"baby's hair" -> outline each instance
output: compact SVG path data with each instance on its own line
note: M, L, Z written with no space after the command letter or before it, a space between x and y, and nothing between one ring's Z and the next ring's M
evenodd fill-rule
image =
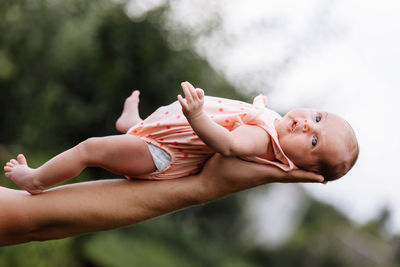
M351 136L349 136L347 147L350 154L349 159L344 159L338 164L332 165L324 161L319 163L319 169L318 173L324 176L324 181L327 182L339 179L347 173L355 164L358 158L359 154L359 147L357 139L354 130L348 122L346 121L351 130Z

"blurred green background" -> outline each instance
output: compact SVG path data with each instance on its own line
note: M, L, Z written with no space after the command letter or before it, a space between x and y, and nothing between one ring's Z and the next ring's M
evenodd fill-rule
M131 20L124 11L124 4L105 0L94 1L84 0L49 1L39 0L2 0L0 4L0 106L0 158L2 165L18 153L24 153L33 167L37 167L52 156L89 137L116 134L114 124L121 111L124 99L135 89L141 90L140 112L144 118L158 107L173 102L180 91L179 82L187 80L205 89L207 94L245 100L249 100L250 96L242 95L204 60L190 50L190 45L172 49L167 42L168 38L181 38L183 43L190 43L190 37L176 29L167 30L161 22L169 2L139 19ZM384 226L389 215L386 209L374 220L365 225L356 225L332 207L307 197L302 200L309 203L296 228L284 242L277 246L270 246L253 241L244 234L250 225L245 203L251 190L215 202L185 210L121 229L60 240L25 244L0 248L0 266L234 266L400 266L400 238L386 233ZM87 170L71 182L115 177L115 175L94 168ZM0 186L16 188L3 174L0 180ZM268 193L269 185L261 189ZM265 227L273 227L265 221Z

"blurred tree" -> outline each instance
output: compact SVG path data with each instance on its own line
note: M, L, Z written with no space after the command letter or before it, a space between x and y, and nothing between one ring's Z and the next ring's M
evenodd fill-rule
M141 89L141 110L144 118L159 106L173 102L180 91L179 82L188 80L199 86L203 86L208 94L236 98L241 98L230 85L203 60L189 50L171 50L159 29L161 21L157 19L163 13L163 8L153 11L144 21L132 22L125 14L122 6L106 0L94 2L82 0L58 1L30 0L0 2L1 31L0 42L0 87L5 96L0 99L4 112L0 113L0 158L4 162L17 153L25 151L33 167L41 164L52 155L90 136L115 134L114 123L121 111L124 99L135 89ZM179 227L188 228L190 218L203 216L191 223L197 238L211 228L206 226L208 219L215 224L214 230L209 232L208 238L223 231L225 225L231 221L236 207L235 201L224 201L206 208L201 207L183 216L167 217L177 226L166 239L177 243L176 248L188 245L188 241L179 241ZM84 262L85 256L74 249L84 247L86 238L75 238L73 248L67 246L61 247L52 242L38 243L13 247L0 251L1 256L13 263L13 256L24 250L27 255L53 247L70 254L77 261ZM218 251L202 256L202 246L193 243L195 256L202 262L212 262ZM139 241L124 241L127 237L116 232L109 237L117 244L127 242L132 244ZM153 239L143 250L162 244L175 254L180 254L170 249L165 241ZM100 235L89 239L88 244L93 244L104 237ZM91 172L92 177L107 176L104 172ZM89 245L86 253L100 253ZM159 234L151 225L144 230ZM10 186L9 179L2 179L1 183ZM41 263L33 258L30 264L35 265ZM204 235L202 243L213 244L207 240ZM227 211L226 216L219 216L220 211ZM27 265L21 260L17 265Z
M377 232L380 225L371 226L367 228L358 228L343 215L330 206L311 199L311 205L297 229L287 243L281 247L266 253L262 249L257 252L255 257L258 257L260 263L270 266L322 266L326 267L351 266L399 266L395 262L395 253L393 248L394 240L384 240L382 236L370 234Z
M75 257L72 257L74 249L72 246L72 239L66 239L62 240L52 241L40 244L34 243L20 245L0 248L0 266L14 266L18 267L33 266L38 267L57 266L62 267L79 266L80 264Z
M168 104L176 99L176 94L180 92L179 82L189 80L199 86L205 86L207 93L214 94L225 87L226 96L238 97L233 88L202 60L189 50L175 51L170 49L157 28L156 24L149 19L134 23L124 13L122 7L109 1L103 0L94 2L81 0L51 2L47 1L2 1L1 11L3 19L0 28L2 34L0 38L0 86L5 94L1 101L4 112L0 115L1 128L0 139L2 143L15 143L30 147L52 148L70 146L89 136L114 133L114 123L122 109L123 100L136 88L142 91L141 109L144 117L148 115L159 106ZM157 10L148 16L153 17L160 16L161 10Z

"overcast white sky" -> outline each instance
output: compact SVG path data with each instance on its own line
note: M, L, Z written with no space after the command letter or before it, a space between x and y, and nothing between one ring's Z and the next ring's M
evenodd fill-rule
M328 185L304 185L305 189L318 199L333 204L356 222L363 223L374 217L386 205L393 212L389 230L400 234L400 204L398 164L400 147L399 139L400 125L397 115L400 79L400 2L396 0L368 1L354 0L273 0L193 1L173 0L166 26L184 28L196 38L194 45L199 54L207 58L215 68L223 72L232 83L243 90L255 91L266 94L269 100L269 107L278 111L282 111L301 106L313 107L334 112L346 118L352 125L359 139L361 150L359 160L353 170L342 179ZM133 1L130 9L136 17L149 8L164 2L163 0ZM212 21L216 14L222 17L218 29L207 32L206 22Z

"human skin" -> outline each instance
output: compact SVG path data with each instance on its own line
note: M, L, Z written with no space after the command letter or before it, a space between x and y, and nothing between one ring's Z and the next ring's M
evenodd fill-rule
M36 241L40 241L56 239L79 235L84 233L108 230L133 224L174 211L208 202L242 190L268 183L279 182L285 183L302 182L311 182L320 183L324 180L322 176L301 170L294 170L290 172L285 172L275 167L248 162L232 157L227 158L217 154L206 163L201 173L184 178L160 181L114 179L72 184L49 189L41 194L32 196L27 192L0 187L0 246Z
M38 194L48 187L77 176L87 167L100 167L116 174L131 177L139 177L153 172L157 169L145 141L137 136L124 134L111 136L90 138L54 157L38 168L34 169L29 167L24 155L18 155L17 160L11 159L4 168L6 176L10 178L19 186L32 194ZM202 109L204 102L204 93L202 89L196 89L188 82L181 83L185 96L185 100L179 94L178 99L182 106L183 112L194 130L203 142L216 152L226 156L236 156L245 155L249 156L264 155L274 158L273 151L269 136L264 129L254 125L242 125L231 131L220 126L209 118ZM118 121L130 126L141 120L139 116L137 106L139 100L137 95L133 97L134 103L125 103L122 116L117 122L117 129L125 134L127 127L118 127ZM132 117L135 121L125 121Z
M280 146L285 154L296 166L306 170L318 172L320 168L320 163L324 162L331 166L337 166L343 176L349 170L358 146L351 126L341 117L332 113L302 108L298 108L289 112L279 119L274 120ZM265 158L276 160L269 134L263 129L255 125L242 125L231 131L217 124L203 111L204 93L202 89L195 88L188 82L182 82L185 99L179 95L178 100L182 107L183 112L193 129L203 142L215 151L225 156L248 156L261 155Z
M32 194L38 194L48 187L59 183L76 176L87 167L101 167L113 173L130 177L142 177L147 174L154 172L156 168L146 142L137 136L124 134L111 136L90 138L80 143L74 147L54 157L38 168L34 169L29 167L23 154L9 161L4 168L6 176L10 178L18 185ZM353 153L349 153L349 145L347 141L349 136L353 136L351 128L346 121L334 114L307 109L296 109L286 114L283 118L275 120L279 143L284 153L296 166L310 171L319 172L321 161L331 166L339 166L343 176L351 167ZM204 93L202 89L194 88L188 81L181 84L185 98L178 94L178 100L182 107L183 112L193 129L203 142L214 151L225 156L261 156L265 159L276 160L270 136L264 129L256 125L241 125L230 131L213 121L203 110L204 98ZM132 95L133 103L125 103L123 114L117 122L117 130L123 132L140 120L137 107L139 101L138 92ZM124 122L125 126L121 128L118 122ZM133 121L128 120L133 117Z
M230 131L213 121L203 110L204 100L204 91L199 88L195 88L188 82L183 82L181 85L185 96L185 100L181 95L178 95L178 100L182 108L182 110L190 125L203 142L214 151L225 156L250 156L263 155L264 158L274 159L274 154L269 134L263 129L256 125L249 125L243 124L231 131Z
M115 135L103 137L92 137L65 151L57 155L38 168L35 169L28 166L24 155L18 155L17 160L13 159L8 162L4 169L6 171L5 176L9 177L19 186L32 194L38 194L48 187L77 176L87 167L100 167L118 175L134 177L155 171L156 167L145 142L138 137L124 134L125 135Z
M276 128L279 138L280 144L285 154L299 167L312 171L318 171L319 162L325 162L332 166L341 166L343 175L351 168L351 163L358 145L351 126L342 118L335 114L311 109L296 109L289 112L281 119L276 122Z
M129 225L194 205L205 203L233 193L263 184L275 182L323 182L323 177L310 172L299 170L285 172L275 167L248 162L232 157L228 158L217 154L206 163L200 174L178 179L158 181L114 179L73 184L50 189L38 195L33 196L25 192L0 187L0 241L0 245L8 245L22 243L37 240L49 240L73 236L89 232L93 232L111 229ZM125 102L124 110L116 125L118 131L125 132L133 125L141 120L137 110L139 92L135 91ZM81 161L76 161L77 157L87 154L92 154L101 157L101 153L78 153L90 148L100 139L94 138L84 144L84 149L79 146L75 149L64 152L61 158L73 161L67 164L56 157L52 163L59 163L64 166L70 166L73 171L66 176L73 176L85 166ZM44 173L49 180L55 182L50 170ZM109 149L115 149L116 137L109 137L113 144ZM56 166L53 173L57 174L60 168Z
M90 138L69 149L57 155L38 168L34 169L29 167L24 155L18 155L17 160L13 159L8 162L4 168L6 176L10 178L19 186L32 194L38 194L48 187L77 176L87 167L101 167L113 173L130 177L139 177L154 172L156 168L152 157L145 141L137 136L124 134L111 136ZM194 130L205 143L216 152L225 156L256 155L273 154L269 136L262 128L252 125L243 125L238 127L231 132L214 122L203 112L204 94L203 90L194 88L190 83L185 82L181 84L185 95L185 100L179 94L178 99L182 106L183 112ZM134 118L134 122L129 121L124 124L131 126L141 120L137 111L138 95L134 97L136 103L125 105L123 114L129 114L118 121ZM126 131L126 127L122 127L121 132Z

